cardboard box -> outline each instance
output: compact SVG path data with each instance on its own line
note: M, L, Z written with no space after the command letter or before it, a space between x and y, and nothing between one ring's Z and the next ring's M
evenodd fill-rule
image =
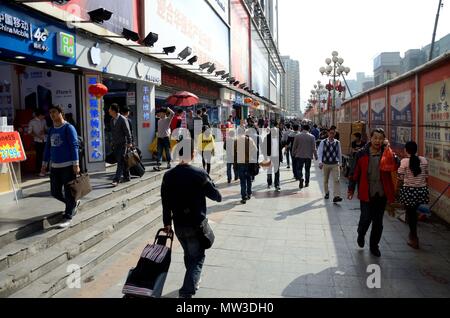
M337 127L337 131L339 132L340 143L341 143L342 154L346 155L350 154L352 137L352 124L350 123L338 123Z

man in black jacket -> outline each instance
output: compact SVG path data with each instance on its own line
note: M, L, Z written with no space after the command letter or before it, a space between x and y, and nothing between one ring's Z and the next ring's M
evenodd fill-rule
M171 229L173 220L176 235L184 251L184 259L186 270L183 285L179 291L180 298L190 298L195 294L199 284L202 268L205 258L205 249L201 246L199 238L200 225L206 218L207 211L206 202L206 197L217 202L221 202L222 196L207 173L202 169L194 167L189 163L194 159L194 144L191 140L187 139L182 141L183 145L183 150L189 146L191 155L183 158L180 164L165 174L162 182L161 191L163 210L163 221L167 234Z
M127 149L132 147L132 139L129 124L127 119L119 113L119 107L116 103L110 105L109 112L110 116L112 117L111 122L112 144L113 152L117 161L117 168L115 176L112 184L115 188L119 184L121 175L123 174L123 182L127 182L130 181L130 174L124 157Z

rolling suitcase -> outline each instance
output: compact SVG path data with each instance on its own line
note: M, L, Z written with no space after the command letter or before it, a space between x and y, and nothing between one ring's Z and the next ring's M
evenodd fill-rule
M171 254L174 234L172 230L169 234L161 234L164 229L159 229L155 238L154 244L149 244L145 247L135 268L132 268L129 272L124 286L121 292L125 295L124 298L157 298L161 297L163 289L170 265L171 259ZM170 240L170 247L167 246L167 240Z
M143 164L139 161L136 165L130 168L129 171L132 176L136 176L141 177L145 174L145 168Z

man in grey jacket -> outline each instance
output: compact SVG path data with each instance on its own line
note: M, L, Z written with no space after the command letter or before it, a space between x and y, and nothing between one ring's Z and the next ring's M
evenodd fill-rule
M109 109L109 113L111 117L112 146L113 152L117 161L117 168L115 176L112 184L115 188L119 184L121 175L123 174L123 178L122 182L126 182L130 181L130 174L124 157L128 148L132 147L132 139L131 135L130 128L128 121L124 116L119 113L119 107L116 103L112 103Z
M305 187L309 187L310 175L310 170L313 157L317 160L318 155L316 149L315 138L309 131L311 126L307 125L303 125L301 133L295 136L293 143L292 151L292 155L296 163L294 166L297 170L297 174L299 177L299 189L303 188L305 181ZM305 179L303 179L303 167L305 167Z

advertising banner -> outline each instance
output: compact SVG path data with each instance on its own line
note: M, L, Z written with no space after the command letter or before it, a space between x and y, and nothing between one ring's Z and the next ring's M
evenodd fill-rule
M391 136L390 140L393 147L403 147L406 143L412 139L412 113L411 90L390 96L391 109Z
M360 120L365 122L367 123L369 119L369 106L368 102L364 102L360 104L360 112L359 110L360 116Z
M52 104L61 106L66 116L72 113L72 118L77 122L76 103L75 78L73 74L30 67L26 67L24 71L20 76L20 81L22 104L27 109L40 109L47 113L49 108Z
M146 19L145 24L145 33L152 32L159 34L159 40L155 43L154 50L162 52L164 47L176 46L177 54L187 47L192 48L192 56L196 55L198 58L198 64L209 62L214 63L217 70L224 70L228 72L230 68L230 53L229 26L215 12L213 8L204 0L155 0L153 1L144 1Z
M450 89L450 78L424 87L424 124L425 156L429 162L429 175L450 183L450 110L449 106L450 102L450 95L448 90Z
M250 32L249 34L250 26L250 20L247 12L240 0L232 0L231 5L231 72L236 79L242 83L246 83L249 87L250 85Z
M370 111L371 117L370 125L372 129L375 128L381 128L385 130L386 133L386 105L384 97L379 99L376 99L371 101Z
M256 30L252 26L252 39L251 43L252 57L252 89L260 94L260 95L268 98L270 93L269 90L269 58L268 53L265 47L259 46L257 40L259 36Z
M0 164L15 162L25 161L26 157L25 153L20 136L19 132L0 132Z
M71 65L75 64L76 50L76 39L75 35L66 25L22 9L15 6L11 6L1 3L0 6L0 48L3 54L11 57L15 57L19 55L34 60L45 60L63 64Z
M122 0L118 1L104 0L72 0L66 5L62 6L55 4L55 7L61 8L67 12L84 20L89 20L90 18L88 12L95 10L99 8L103 8L113 13L109 20L103 22L102 27L114 33L121 34L124 27L135 32L139 32L138 0Z

